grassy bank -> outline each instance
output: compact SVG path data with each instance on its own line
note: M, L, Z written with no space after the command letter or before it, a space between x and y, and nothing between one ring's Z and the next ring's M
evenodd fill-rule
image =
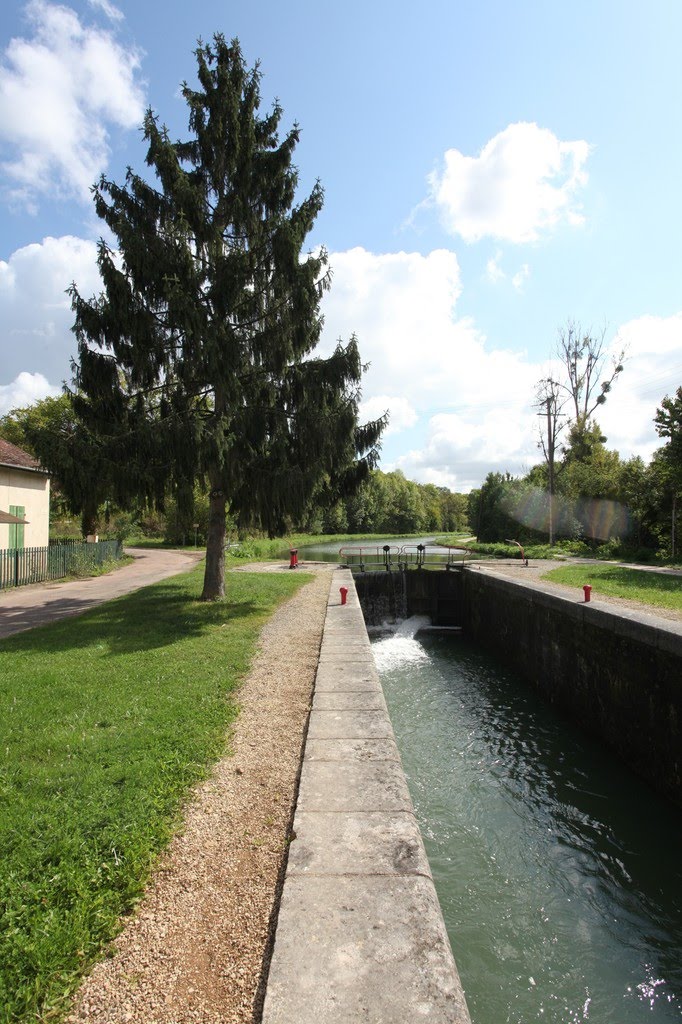
M522 546L525 557L534 560L543 560L566 559L574 557L603 559L609 561L621 561L639 564L682 568L679 559L664 558L652 549L639 548L633 549L617 540L612 540L599 544L588 543L583 540L558 540L552 545L545 543L524 542ZM436 538L438 543L456 546L460 542L470 551L495 558L511 558L520 557L519 545L515 542L478 542L475 537L462 538L455 535L447 535Z
M202 777L224 749L226 730L235 715L234 690L248 669L262 625L277 605L310 578L303 575L230 574L226 601L214 604L200 603L202 567L100 607L82 616L0 641L2 718L0 727L0 1018L4 1021L55 1020L82 973L116 932L118 917L129 910L140 895L156 855L171 834L189 787Z
M621 566L601 564L582 564L564 566L545 573L542 578L554 582L576 587L579 592L586 583L594 588L595 596L602 595L629 599L648 605L673 609L682 612L682 577L658 572L626 568Z
M382 541L393 536L402 538L411 535L402 533L393 535L384 533L374 534L310 534L296 533L273 539L262 537L249 537L239 542L233 537L228 553L230 557L245 558L264 560L281 558L291 547L299 548L321 544L356 545ZM178 544L164 541L162 537L148 537L131 533L124 542L129 547L161 547L180 548ZM185 548L195 548L191 537ZM205 540L200 540L198 547L205 548ZM412 536L417 537L425 536L422 532Z

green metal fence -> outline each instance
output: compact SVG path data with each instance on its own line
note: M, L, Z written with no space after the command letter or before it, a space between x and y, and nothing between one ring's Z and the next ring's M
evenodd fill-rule
M59 579L69 575L83 572L106 561L120 558L122 554L122 545L120 541L114 540L90 543L60 544L37 548L23 548L0 550L0 590L35 583Z

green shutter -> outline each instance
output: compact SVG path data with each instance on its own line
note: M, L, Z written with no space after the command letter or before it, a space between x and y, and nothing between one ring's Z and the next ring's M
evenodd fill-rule
M8 547L11 549L24 549L24 523L20 524L9 524L9 540ZM22 519L25 517L25 506L15 506L9 505L9 512L10 514Z

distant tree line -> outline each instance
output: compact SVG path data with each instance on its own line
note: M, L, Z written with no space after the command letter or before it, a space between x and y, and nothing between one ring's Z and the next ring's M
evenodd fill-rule
M679 557L682 502L682 388L663 398L652 419L662 443L647 465L639 456L625 459L609 448L594 414L603 403L623 368L624 352L606 369L600 340L572 325L560 335L560 364L565 371L540 382L537 395L541 460L521 477L490 471L481 487L466 495L442 487L410 481L399 471L369 470L363 482L340 493L325 476L304 505L282 516L278 534L306 532L324 534L441 534L470 531L482 542L567 543L575 551L603 548L608 552L644 558L654 553L667 558ZM98 439L79 418L69 393L12 411L0 419L0 436L33 453L53 474L52 519L57 532L80 532L73 518L80 516L83 532L104 531L120 537L140 532L176 543L205 543L210 526L210 495L199 479L180 489L169 484L154 502L136 498L121 504ZM239 520L238 510L228 505L226 523L228 538L259 531L273 532L254 514L247 524Z
M156 502L135 500L119 505L106 461L99 459L99 447L75 413L69 393L57 397L44 399L29 407L14 409L0 419L0 436L35 455L53 473L51 521L57 533L110 532L124 537L134 532L163 537L171 543L185 544L196 540L205 543L208 532L210 499L207 488L196 482L180 495L170 486ZM400 470L387 473L373 469L352 495L334 499L326 487L320 488L300 515L284 517L281 533L302 532L325 534L350 533L446 533L467 530L468 496L431 484L421 484L408 480ZM268 528L254 517L249 527L239 526L233 511L227 508L227 537L263 530Z
M462 532L468 529L468 496L431 484L420 484L407 479L400 470L385 473L375 469L353 495L343 499L324 509L313 509L305 525L310 533L354 533L397 534Z

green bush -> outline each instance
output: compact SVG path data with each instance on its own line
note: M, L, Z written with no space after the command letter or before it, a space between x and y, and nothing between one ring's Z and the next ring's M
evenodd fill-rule
M120 512L111 520L107 533L123 543L139 528L132 513Z
M621 557L622 551L622 545L619 538L611 538L597 547L593 555L600 559L617 559Z

